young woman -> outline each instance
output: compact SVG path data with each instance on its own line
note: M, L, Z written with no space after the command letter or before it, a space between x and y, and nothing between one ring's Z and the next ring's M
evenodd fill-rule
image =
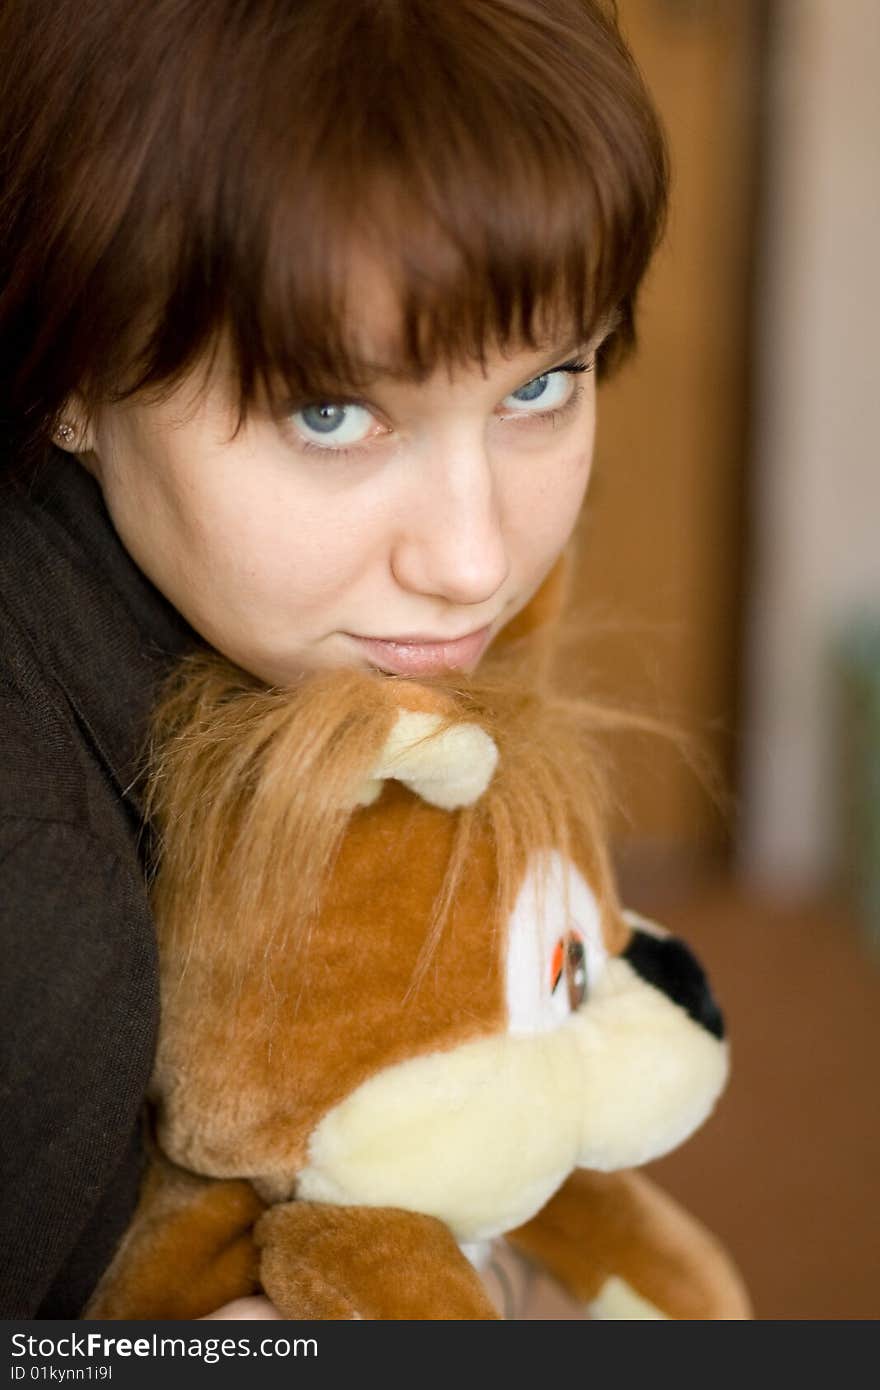
M635 296L663 220L666 162L657 121L610 10L595 0L180 0L9 0L0 14L0 227L0 422L4 445L0 543L0 929L4 953L0 1240L0 1313L6 1317L77 1317L134 1209L143 1156L139 1118L158 1026L155 945L147 897L137 759L157 683L177 654L208 643L267 683L282 684L313 668L350 664L415 676L447 667L473 668L499 632L527 605L567 545L590 477L597 377L633 342ZM272 1315L258 1299L217 1316Z

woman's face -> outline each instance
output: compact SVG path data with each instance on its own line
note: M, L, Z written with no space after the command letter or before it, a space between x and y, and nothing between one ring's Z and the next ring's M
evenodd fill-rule
M196 394L187 382L164 404L129 402L103 409L77 447L82 461L96 477L121 540L139 567L206 640L233 661L271 685L288 683L304 670L347 665L417 675L447 667L473 670L493 636L525 605L560 555L575 525L590 473L595 421L594 373L560 370L571 361L591 362L596 343L550 342L545 350L489 355L485 376L477 363L449 374L443 366L420 385L379 374L361 399L320 401L278 417L257 408L234 440L235 397L219 370ZM370 361L380 361L396 319L389 301L374 287L370 295L359 293L361 344Z

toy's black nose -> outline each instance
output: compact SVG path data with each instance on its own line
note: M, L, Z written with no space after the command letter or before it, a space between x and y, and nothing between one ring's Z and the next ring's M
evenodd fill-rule
M724 1038L724 1026L722 1014L711 992L704 972L693 954L683 942L673 936L659 937L635 928L630 944L622 955L640 977L663 992L674 1002L684 1008L691 1017L719 1039Z

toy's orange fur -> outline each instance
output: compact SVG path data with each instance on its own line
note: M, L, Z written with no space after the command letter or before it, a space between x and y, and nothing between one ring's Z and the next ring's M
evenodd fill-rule
M546 644L546 622L557 610L562 575L556 570L479 679L453 677L416 686L370 673L327 673L288 691L267 691L214 656L186 663L158 712L149 804L163 840L154 897L160 944L163 1025L151 1091L160 1139L135 1221L85 1313L91 1317L193 1317L262 1286L287 1317L486 1318L496 1316L478 1276L443 1223L421 1212L296 1200L296 1178L308 1162L309 1142L323 1118L364 1083L410 1058L454 1051L505 1029L504 924L531 855L557 848L578 867L597 898L606 950L616 956L631 936L617 903L602 827L602 805L590 738L590 706L550 697L528 676L529 640ZM578 1174L569 1179L543 1211L511 1237L587 1299L611 1273L673 1316L744 1316L746 1305L737 1276L706 1234L642 1177ZM371 805L357 800L400 708L438 713L440 730L471 724L489 733L498 748L498 770L479 800L450 813L393 781Z

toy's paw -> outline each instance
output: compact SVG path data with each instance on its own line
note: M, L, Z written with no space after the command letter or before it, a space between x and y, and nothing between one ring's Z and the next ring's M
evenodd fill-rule
M283 1245L277 1247L268 1236L261 1263L261 1281L269 1296L281 1311L283 1317L296 1320L360 1320L364 1315L358 1307L354 1296L306 1258L291 1259Z
M144 1179L137 1210L130 1226L81 1316L90 1319L197 1319L236 1299L256 1293L258 1258L251 1231L264 1206L247 1180L208 1180L179 1168L161 1155L156 1155Z
M253 1235L261 1252L260 1279L264 1290L286 1318L334 1320L495 1320L498 1316L475 1270L460 1250L447 1226L433 1218L392 1208L342 1207L296 1200L273 1207L259 1219Z

